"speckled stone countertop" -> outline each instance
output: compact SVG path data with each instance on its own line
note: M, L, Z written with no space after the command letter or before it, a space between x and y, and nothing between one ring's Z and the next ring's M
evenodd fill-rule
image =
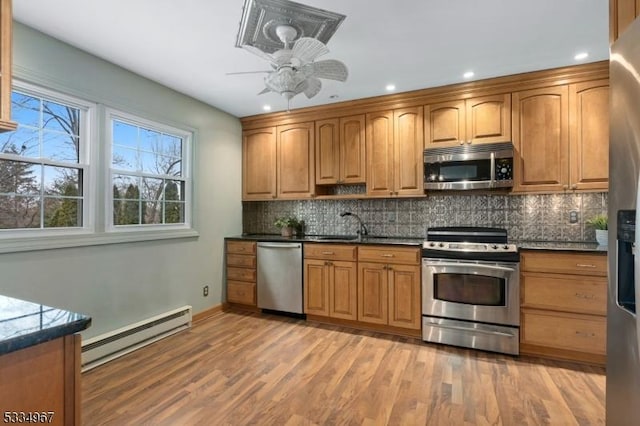
M92 319L88 316L27 301L0 295L0 355L15 351L45 342L67 335L76 333L89 327Z
M541 250L570 251L607 253L608 249L607 246L599 246L596 242L554 241L529 241L523 240L521 241L516 240L508 242L517 245L520 249Z
M302 237L283 237L279 235L269 234L248 234L226 238L228 239L241 240L285 242L316 242L337 243L360 244L386 244L416 246L421 246L425 238L384 237L374 236L365 236L362 240L358 240L356 236L341 236L309 235ZM595 242L557 241L539 241L517 240L510 240L509 243L516 244L520 249L541 250L574 251L607 253L607 246L600 246Z

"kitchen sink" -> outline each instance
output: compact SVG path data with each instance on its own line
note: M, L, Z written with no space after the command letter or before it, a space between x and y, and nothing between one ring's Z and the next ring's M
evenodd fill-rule
M359 236L343 235L324 235L320 236L316 236L312 237L313 239L318 240L325 241L323 240L342 241L350 241L357 240Z

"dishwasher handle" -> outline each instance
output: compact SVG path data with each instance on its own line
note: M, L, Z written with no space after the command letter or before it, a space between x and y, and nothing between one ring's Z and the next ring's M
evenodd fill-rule
M259 247L268 248L285 249L289 249L293 248L297 249L301 247L301 243L268 243L258 242L257 245Z

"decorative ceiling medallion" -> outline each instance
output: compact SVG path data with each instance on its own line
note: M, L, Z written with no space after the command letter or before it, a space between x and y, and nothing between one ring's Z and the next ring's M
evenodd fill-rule
M314 38L326 44L333 35L346 16L321 9L286 0L245 0L242 17L236 43L236 47L247 45L255 47L267 53L272 53L282 48L282 42L276 34L276 28L284 24L295 28L297 32L297 38L304 37Z

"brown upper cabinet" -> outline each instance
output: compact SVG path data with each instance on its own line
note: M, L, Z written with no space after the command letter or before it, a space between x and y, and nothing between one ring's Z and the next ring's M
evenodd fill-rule
M315 184L320 185L349 184L365 183L366 166L365 161L365 114L317 121L315 125L316 131L315 145L316 149L316 175Z
M451 146L476 143L491 143L511 140L511 95L507 93L439 103L425 106L425 147L434 146Z
M572 190L608 190L608 148L609 144L608 95L608 80L603 80L593 81L518 92L513 94L513 139L516 151L515 185L514 192L552 192Z
M610 42L613 43L640 14L640 0L609 0L609 11L610 17L609 21L610 25Z
M386 197L423 195L423 110L421 106L366 114L367 180L367 195Z
M12 78L12 0L0 0L0 132L15 130L17 126L16 122L11 121L11 100Z
M309 198L315 196L315 179L314 122L308 122L247 131L243 132L243 200L294 199Z

